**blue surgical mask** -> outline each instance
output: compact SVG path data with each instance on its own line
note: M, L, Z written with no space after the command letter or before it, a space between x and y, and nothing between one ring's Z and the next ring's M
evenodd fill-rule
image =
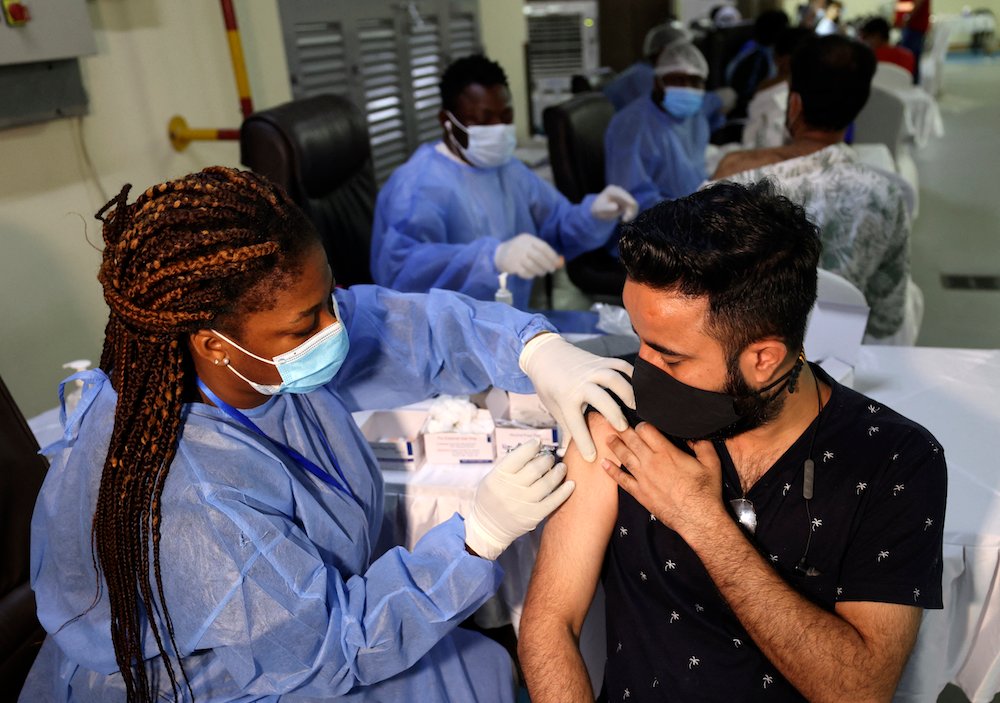
M685 119L698 113L702 108L704 97L704 90L684 87L667 87L662 101L662 105L666 112L678 119Z
M468 139L468 148L463 148L453 134L451 138L455 146L464 158L472 165L481 168L495 168L505 164L512 158L516 145L516 131L513 124L478 125L463 126L451 112L446 111L450 121L446 123L446 129L451 132L451 123L467 133Z
M248 356L276 367L282 379L279 385L261 384L250 380L234 368L230 363L226 363L227 368L262 395L272 395L288 393L299 394L308 393L328 383L339 371L349 351L349 341L347 332L339 318L339 310L334 299L337 319L335 323L324 328L301 344L289 351L268 359L256 355L214 329L215 334Z

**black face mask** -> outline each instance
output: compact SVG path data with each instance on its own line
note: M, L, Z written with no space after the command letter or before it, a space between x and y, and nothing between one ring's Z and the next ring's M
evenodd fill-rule
M638 415L665 434L684 439L725 439L758 427L776 416L781 406L778 401L784 388L793 392L804 361L801 354L792 369L767 386L756 391L750 389L736 368L730 369L726 392L722 393L703 390L688 386L641 358L636 358L632 380ZM768 396L762 395L780 384L781 388Z

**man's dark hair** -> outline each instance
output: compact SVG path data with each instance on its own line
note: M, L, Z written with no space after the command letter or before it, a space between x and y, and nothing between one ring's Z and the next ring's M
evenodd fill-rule
M443 108L454 112L459 95L470 85L477 84L487 87L498 85L508 86L507 76L501 66L497 63L480 54L476 54L459 59L448 66L443 75L439 85L441 102Z
M888 42L890 37L890 27L888 21L881 17L872 17L861 26L859 32L862 37L867 36L876 36L880 38L885 42Z
M774 47L774 52L775 56L791 56L802 47L811 41L817 39L817 36L813 30L802 27L788 27L781 32L775 42Z
M755 19L753 32L754 38L761 46L773 46L778 36L789 24L789 20L787 14L781 10L768 10L763 12Z
M731 359L754 341L773 336L781 339L793 355L802 347L807 318L816 298L818 260L821 247L817 229L800 206L777 194L772 184L767 180L747 186L723 182L674 201L664 201L641 213L634 221L621 227L620 257L630 281L657 289L675 291L683 295L709 298L708 332L719 341Z
M876 65L874 53L868 46L858 41L835 35L828 35L806 44L793 57L791 70L790 91L801 95L805 122L811 127L834 132L845 129L857 116L867 101Z

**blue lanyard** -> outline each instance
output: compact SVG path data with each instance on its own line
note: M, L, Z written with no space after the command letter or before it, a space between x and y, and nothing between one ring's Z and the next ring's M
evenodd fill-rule
M261 437L282 449L292 460L324 482L348 496L357 503L357 498L352 491L324 434L320 429L318 433L328 457L342 482L338 481L335 477L293 448L270 437L262 430L247 416L221 399L199 378L197 382L200 389L216 406L230 417Z

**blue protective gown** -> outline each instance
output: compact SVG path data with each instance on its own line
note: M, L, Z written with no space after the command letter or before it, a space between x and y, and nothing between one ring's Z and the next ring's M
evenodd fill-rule
M673 117L657 106L648 95L635 100L613 117L605 134L606 180L624 187L638 202L641 211L665 199L674 199L694 193L706 178L705 152L712 130L722 124L721 99L710 91L705 96L701 112L683 120Z
M573 205L552 186L538 177L516 158L498 168L482 169L459 163L436 151L435 143L420 146L411 158L395 171L378 195L374 219L371 264L375 283L402 291L425 292L435 287L458 291L481 300L493 300L499 281L493 256L499 243L522 233L535 234L568 259L601 246L610 238L616 222L596 220L589 212L595 196L589 195L579 205ZM510 275L508 283L515 307L526 309L533 281Z
M612 103L616 111L621 110L633 101L642 96L648 96L653 87L655 74L652 64L645 60L639 60L631 65L615 77L602 88L602 92Z
M162 494L162 578L180 652L198 703L245 701L510 701L513 697L510 659L498 644L454 627L494 593L503 576L500 566L465 552L463 520L458 515L428 532L411 553L397 547L372 561L383 512L383 480L375 460L350 411L418 399L435 392L466 393L493 384L524 393L532 389L516 362L525 340L550 327L542 318L441 291L426 296L399 294L372 286L359 286L335 293L352 344L346 362L332 383L307 395L279 395L246 412L271 438L289 444L336 476L318 435L325 434L357 501L308 474L283 453L209 404L186 404L181 439ZM33 515L31 577L41 622L50 634L23 690L21 701L123 701L124 689L111 646L106 588L92 609L96 588L90 528L101 474L113 425L116 395L103 371L86 372L82 399L66 423L64 438L44 450L52 463ZM154 668L165 672L150 636L144 649ZM165 673L160 690L170 694Z

